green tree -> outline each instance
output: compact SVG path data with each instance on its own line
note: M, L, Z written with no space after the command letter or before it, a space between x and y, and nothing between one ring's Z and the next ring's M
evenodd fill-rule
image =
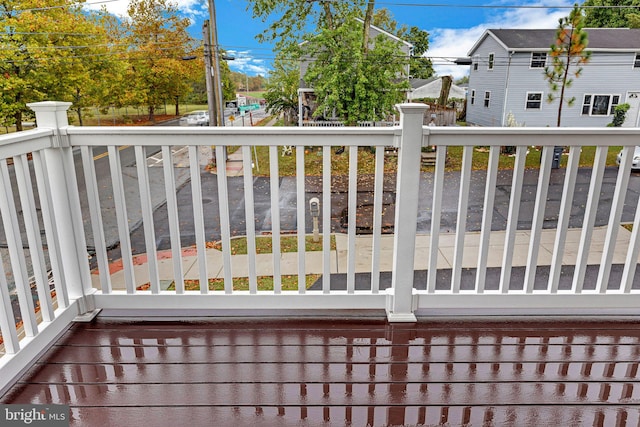
M410 74L413 78L426 79L430 78L435 74L431 60L424 56L428 48L429 44L428 37L429 35L427 31L422 30L417 27L413 26L408 31L406 34L399 36L402 38L412 44L413 44L413 49L410 61Z
M410 57L410 69L409 73L412 78L423 79L427 79L431 77L435 74L431 60L425 56L429 46L429 36L428 32L415 26L409 27L403 25L399 28L388 9L383 8L376 11L373 20L374 25L414 45Z
M75 112L79 125L83 126L83 111L88 108L99 105L114 82L122 81L121 75L126 68L124 63L114 54L121 46L108 35L107 30L114 17L106 13L95 12L87 13L83 11L76 20L69 20L65 24L59 23L58 29L71 35L57 42L58 54L54 61L51 65L55 64L56 75L66 77L57 80L57 84L51 88L49 96L59 100L72 102L71 110Z
M592 28L640 28L640 0L585 0L583 5L585 12L585 26ZM603 6L615 6L613 7L601 7Z
M550 85L551 90L546 101L550 103L557 99L559 100L557 119L557 127L561 125L562 108L565 101L569 107L575 103L575 97L567 98L565 94L567 88L571 87L573 77L577 78L581 75L582 69L580 65L585 64L590 60L591 52L586 50L588 43L588 35L584 29L584 16L580 7L575 5L568 17L561 18L556 33L556 39L550 48L551 66L545 67L544 72Z
M611 123L606 126L611 127L621 127L626 119L626 115L627 111L631 108L630 104L626 103L617 105L614 109L614 116Z
M341 16L356 9L361 11L366 1L360 0L349 2L340 2L320 0L316 1L304 0L248 0L248 7L252 10L253 16L265 22L268 20L273 19L269 25L257 38L260 42L274 42L275 50L286 52L297 45L309 32L314 33L326 28L332 30L335 26L333 16Z
M284 116L285 125L290 125L298 109L298 102L299 68L299 63L279 56L275 61L266 88L265 99L267 103L267 112L278 115L283 114Z
M314 89L318 100L317 114L327 111L333 111L349 125L361 120L374 120L385 117L393 111L393 105L403 99L403 90L408 89L408 83L400 77L407 77L403 67L408 59L403 56L399 45L385 36L378 36L373 41L369 39L369 27L374 15L374 1L335 2L331 1L310 2L305 0L250 0L254 16L264 19L277 16L269 28L259 36L259 40L274 42L277 49L290 58L306 57L312 60L304 78ZM306 41L300 49L298 43L302 40ZM355 19L364 17L363 23Z
M144 105L148 110L149 120L153 121L156 107L169 100L173 100L188 92L190 79L189 72L191 68L183 59L193 52L194 41L187 32L190 21L180 15L175 5L167 0L134 0L129 4L128 11L129 19L123 22L125 38L130 49L127 53L129 57L128 81L130 85L130 91L139 101L139 105Z
M220 69L223 98L225 100L234 100L236 97L237 87L235 83L232 78L232 73L226 60L221 60L219 64L220 64ZM205 78L203 74L202 79Z
M362 32L358 21L348 18L333 30L326 30L314 37L313 42L308 44L305 53L314 58L304 78L314 89L318 102L316 116L326 111L332 111L349 125L353 125L360 121L370 121L383 119L393 112L394 105L401 102L408 87L408 82L404 79L398 79L403 75L406 58L402 56L397 43L383 35L377 36L366 53L362 51Z
M108 60L108 46L105 42L105 35L101 28L99 14L84 11L78 2L69 0L54 0L46 2L34 0L13 1L5 0L0 3L0 43L0 94L2 109L1 116L4 124L15 124L17 130L22 130L23 115L30 114L25 103L49 99L60 99L74 102L73 108L81 110L96 88L96 82L101 82L101 72L106 69L104 65Z

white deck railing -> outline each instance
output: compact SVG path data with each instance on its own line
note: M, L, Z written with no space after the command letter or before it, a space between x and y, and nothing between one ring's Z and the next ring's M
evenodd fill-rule
M415 321L417 311L429 314L639 314L640 298L633 284L640 246L640 215L636 214L619 283L610 279L629 179L634 146L640 138L640 129L505 128L423 127L424 105L402 104L399 127L282 128L68 127L66 117L67 103L32 103L39 126L36 130L0 137L0 212L6 244L0 278L0 326L4 343L0 364L0 389L4 388L77 317L102 309L119 310L133 315L170 314L184 316L226 313L241 310L244 316L268 311L385 309L390 321ZM343 250L347 288L337 291L331 281L337 279L330 232L332 215L331 156L335 147L346 147L349 161L347 208L352 213L358 210L358 147L374 147L375 167L372 210L373 224L364 256L355 214L349 215ZM216 158L223 159L225 146L242 146L244 170L243 195L248 255L240 258L231 253L233 198L224 166L217 169L217 192L205 193L201 184L200 148L215 146ZM570 147L547 282L545 289L535 288L539 260L554 145ZM273 254L267 266L256 250L254 216L255 193L251 153L251 146L269 146L269 192ZM199 290L185 290L180 212L185 202L177 199L179 187L173 158L176 146L188 153L188 179L192 196L188 207L195 232L195 253ZM304 238L310 232L305 172L305 147L321 147L322 175L319 222L323 245L319 266L310 266ZM580 236L568 255L565 245L570 217L581 148L585 146L597 146ZM500 146L517 146L506 229L491 232ZM625 146L603 242L592 239L608 147ZM480 234L467 232L466 223L474 146L490 147L484 192L482 224ZM464 146L457 200L456 233L443 235L440 228L443 203L447 147ZM528 146L543 146L532 224L524 236L518 225ZM428 212L432 221L430 234L415 237L421 191L420 154L422 146L438 146ZM284 290L281 244L283 208L294 210L298 248L296 259L297 290ZM385 147L398 147L393 245L382 232ZM159 200L166 205L175 291L163 290L158 258L154 212ZM207 281L216 275L208 255L204 199L216 199L222 251L216 254L224 281L224 290L210 291ZM279 166L282 146L295 147L295 201L281 198ZM122 268L118 275L111 274L110 245L105 237L107 204L113 207ZM133 256L130 225L142 221L146 256L144 275L149 286L139 290L139 259ZM596 242L601 250L595 289L582 289L592 246ZM511 282L517 245L527 250L523 284L514 288ZM159 147L163 158L161 175L150 175L145 148ZM120 153L127 147L134 152L137 189L130 188L130 168L124 171ZM247 270L248 290L234 290L233 282L240 260ZM562 266L575 266L570 290L559 286ZM307 290L306 277L315 267L323 280L319 290ZM273 278L273 290L259 288L257 279L266 270ZM441 261L445 239L449 242L453 259L448 266ZM96 172L96 159L108 156L108 174ZM381 287L381 270L391 271L391 289ZM367 271L365 290L356 287L358 273ZM93 242L96 266L87 258L87 241ZM488 279L488 268L500 267L499 279ZM413 276L418 265L426 266L424 280ZM55 297L50 296L47 272L52 271ZM471 268L475 274L471 288L463 274ZM443 283L437 273L445 268L450 274ZM106 147L106 155L94 155L95 147ZM16 326L14 309L18 312L23 324ZM416 250L418 240L428 243Z

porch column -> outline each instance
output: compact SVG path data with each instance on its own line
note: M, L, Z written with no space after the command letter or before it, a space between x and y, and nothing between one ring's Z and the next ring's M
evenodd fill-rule
M85 314L93 309L93 305L87 302L86 296L92 292L89 267L87 261L86 243L72 149L65 130L68 125L67 111L72 104L68 102L47 101L27 104L35 113L38 128L49 128L53 130L53 147L43 150L43 159L44 173L48 183L47 189L54 224L57 229L58 241L53 243L58 247L59 262L62 270L63 280L66 285L69 299L78 301L80 314Z
M421 148L423 136L423 118L428 106L423 103L399 104L397 107L401 114L400 119L400 124L402 131L398 153L398 163L395 218L394 239L394 246L391 294L387 306L387 314L389 322L415 322L413 290L414 270L414 260L416 235L421 152Z

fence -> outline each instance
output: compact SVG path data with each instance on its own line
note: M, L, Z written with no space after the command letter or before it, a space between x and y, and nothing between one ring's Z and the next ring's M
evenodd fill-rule
M402 104L399 127L285 128L165 128L67 127L65 103L34 103L39 129L0 137L0 211L6 243L4 274L0 274L0 321L5 353L0 362L3 378L13 378L77 317L101 309L135 315L170 314L185 316L237 311L258 316L266 311L386 309L389 321L416 321L415 313L440 314L498 313L537 314L637 314L640 301L634 281L640 244L640 217L633 205L634 221L623 263L615 260L618 241L638 129L423 127L424 105ZM541 275L540 248L550 235L543 229L554 146L570 146L550 259ZM594 242L595 222L609 147L624 146L603 241ZM505 229L492 231L500 146L516 146ZM487 160L480 233L466 231L475 146L490 147ZM543 146L530 227L524 235L518 225L528 146ZM576 230L568 228L582 147L596 147L582 225ZM213 146L219 160L228 146L242 146L244 177L228 177L225 168L219 167L210 187L204 187L202 153ZM365 238L358 234L361 177L357 170L365 152L372 151L373 170L366 196L370 198L371 234ZM331 249L332 208L339 197L346 205L348 214L341 252ZM308 200L317 194L321 205L317 216L323 250L313 255L304 248L313 224ZM294 230L295 239L293 290L282 284L289 274L283 270L282 235ZM462 149L458 191L445 191L447 150ZM420 197L428 180L430 191L428 214L432 226L428 235L416 237ZM349 169L342 189L335 188L334 147L346 147ZM252 147L268 151L269 178L259 181L252 173ZM443 198L456 197L455 232L442 234ZM420 171L421 146L438 146L436 165L426 181ZM165 206L170 249L159 252L157 206ZM281 156L281 146L295 147L295 177L284 180L279 171L287 160ZM267 228L272 241L272 255L258 254L255 238ZM246 255L232 254L231 236L240 230L246 237ZM306 169L313 156L322 166L312 194ZM161 280L159 261L166 255L171 259L171 288ZM186 281L183 261L187 253L193 256L197 280ZM382 235L384 217L393 206L393 237ZM268 225L255 223L257 205L269 206ZM211 251L208 230L219 232L221 251ZM513 267L517 246L526 250L526 263ZM565 243L570 233L577 236L569 262ZM385 158L385 147L398 147L398 160ZM395 169L395 186L391 191L384 169ZM195 245L182 244L186 221ZM453 258L450 263L441 261L446 240ZM152 167L149 153L157 151L163 161ZM50 269L56 289L52 298L46 275ZM205 203L214 199L215 215L206 214ZM132 226L140 224L138 240L133 248ZM600 247L595 268L590 248L596 244ZM121 272L113 274L115 253L120 257ZM310 271L319 276L315 286L308 288ZM139 286L140 263L148 286ZM269 271L270 285L261 283L264 271ZM30 270L36 278L35 291L29 284ZM593 275L593 286L585 287L585 277ZM237 284L238 277L246 278L246 290ZM571 286L563 287L561 277L570 277ZM611 277L613 267L621 272L619 280ZM209 285L219 275L221 289ZM190 189L190 198L183 198L182 188ZM339 275L336 260L340 261L345 274ZM320 149L305 155L305 147ZM105 233L115 233L115 245ZM521 274L519 281L513 279L516 268ZM14 312L23 322L16 327Z

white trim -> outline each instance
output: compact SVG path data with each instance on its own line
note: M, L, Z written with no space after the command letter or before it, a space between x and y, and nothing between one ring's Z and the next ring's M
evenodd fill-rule
M495 68L495 52L489 52L487 56L487 71L493 71Z
M542 91L528 91L526 92L525 103L525 110L542 110L543 99L544 97L544 92ZM530 101L528 96L532 94L540 94L540 106L537 108L529 107L526 105L530 102L535 102L535 100L531 101Z
M505 51L509 49L507 45L502 42L491 30L486 30L483 34L468 52L467 56L472 56L473 52L481 45L488 36L491 36L500 46L504 48Z
M4 394L13 383L30 368L32 367L34 362L57 341L61 334L65 332L78 314L78 300L72 300L66 309L59 309L55 311L55 319L51 322L43 322L39 324L39 332L36 336L23 338L20 342L20 350L15 354L5 354L0 359L0 395Z
M411 48L415 47L414 46L414 45L386 31L381 28L372 24L371 23L370 28L372 28L384 35L398 42L400 42ZM362 24L364 24L364 20L360 18L355 18L356 20Z
M484 108L490 108L491 95L491 91L484 91L484 93L483 104ZM486 96L489 95L488 97Z
M468 52L467 56L471 56L485 40L489 35L501 46L507 51L520 52L526 52L548 50L548 46L531 46L514 48L509 46L502 41L491 29L487 29L477 40ZM628 47L612 48L599 48L589 47L588 50L594 52L637 52L637 47L626 46ZM619 40L624 40L624 34L622 31L620 34ZM552 38L555 30L553 29L544 29L550 31ZM629 31L629 29L618 29L623 30ZM587 32L590 29L586 28Z
M633 57L632 69L640 69L640 52L635 52L634 59ZM635 65L638 64L637 66Z
M492 316L501 315L509 316L518 315L606 315L640 315L640 294L606 294L586 293L577 295L560 293L556 294L500 294L492 291L481 295L473 294L428 294L424 291L416 291L415 296L419 309L428 309L427 315L478 315L483 312Z
M614 105L619 105L622 98L621 94L613 93L584 93L583 96L583 101L581 105L581 116L586 116L605 117L609 116L613 114L613 110L612 105L613 97L618 97L618 103ZM607 114L592 114L593 109L594 99L597 96L605 96L609 97L608 108ZM591 96L591 100L589 106L589 112L587 115L583 112L585 104L585 99L587 96Z
M636 49L631 47L625 48L594 48L588 47L587 50L592 52L609 53L617 53L632 52L636 52ZM536 51L544 50L546 48L538 47L527 47L525 48L509 48L510 51L519 52L517 53Z
M279 295L269 291L259 291L255 294L251 294L247 291L235 291L231 294L226 294L222 291L212 291L204 296L197 291L187 291L182 295L177 295L170 291L162 291L157 295L139 292L133 295L128 295L120 291L115 291L111 294L105 295L99 292L94 295L96 306L102 309L133 310L140 316L144 316L144 312L148 310L176 311L197 310L289 310L293 307L300 310L385 309L387 295L383 293L375 294L369 291L356 291L350 294L345 291L333 291L329 294L324 294L322 290L318 291L312 291L308 290L303 294L296 291L282 291Z
M547 63L548 56L547 52L536 51L532 51L531 54L530 58L529 67L531 69L535 69L537 70L542 68L543 69L546 67ZM544 63L542 67L533 67L532 65L534 61L534 57L533 59L534 54L544 55ZM541 59L536 60L541 62Z

